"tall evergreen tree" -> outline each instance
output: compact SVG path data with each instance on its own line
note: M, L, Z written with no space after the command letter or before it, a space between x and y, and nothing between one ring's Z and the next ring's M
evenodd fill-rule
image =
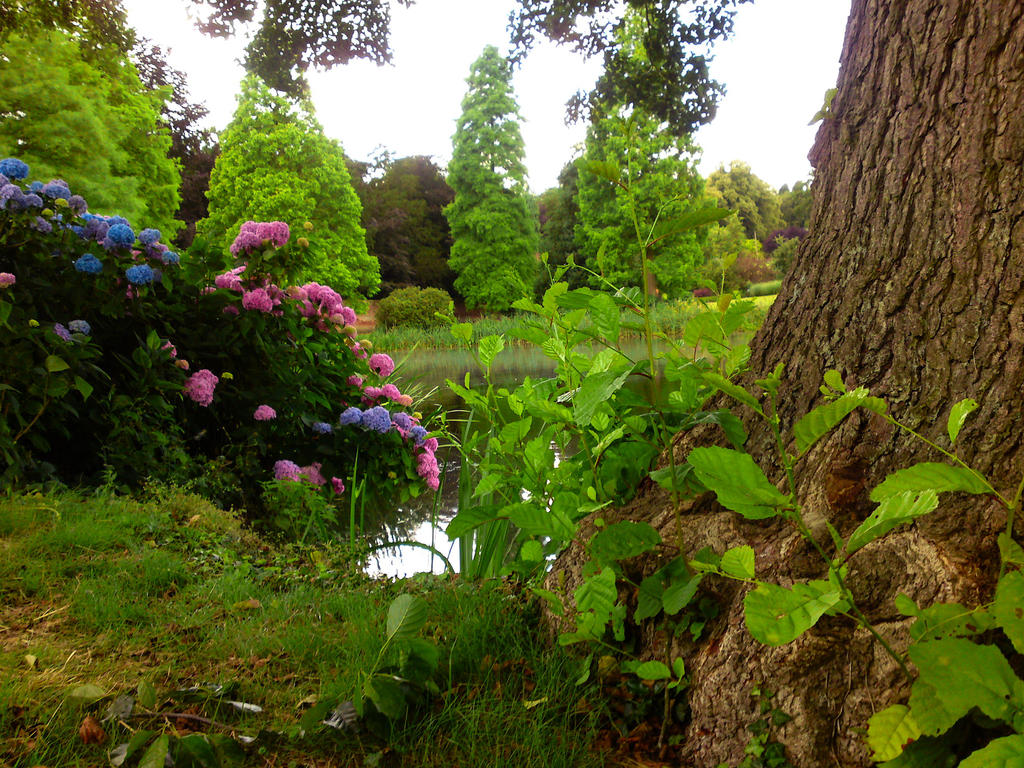
M34 177L45 182L58 176L86 198L94 212L124 215L135 227L157 227L169 240L177 228L173 215L178 206L179 166L167 156L172 143L167 129L160 124L160 109L169 92L165 89L150 90L143 85L132 62L117 49L90 53L84 36L51 29L33 34L9 33L0 45L0 141L0 156L15 156L30 164Z
M309 244L302 262L293 266L288 277L301 281L310 280L330 285L345 296L373 294L380 282L379 264L367 251L364 231L360 224L362 206L354 190L341 145L325 136L308 101L295 103L272 92L258 77L250 75L244 79L235 115L220 137L221 153L214 166L210 181L208 218L198 223L197 232L227 249L245 220L279 220L288 223L293 233L308 238ZM313 225L309 232L303 230L307 221Z
M536 208L527 188L518 108L511 86L511 71L508 63L493 46L488 46L473 64L453 143L453 154L449 169L448 183L455 192L455 201L445 208L453 239L449 264L458 275L454 284L470 307L483 305L494 311L507 310L515 299L531 292L537 268L536 255L538 242Z

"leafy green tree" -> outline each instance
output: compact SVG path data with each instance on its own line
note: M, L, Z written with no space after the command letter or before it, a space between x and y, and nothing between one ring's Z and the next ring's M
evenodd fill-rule
M806 229L810 220L812 197L810 187L810 182L797 181L791 189L785 184L778 192L780 212L786 227L801 227Z
M122 54L114 49L99 55L87 55L82 37L55 29L32 34L10 33L0 45L0 52L5 60L0 69L0 156L16 156L31 166L33 177L45 181L59 176L88 200L93 212L123 215L136 227L157 227L169 240L178 227L173 215L178 206L179 165L167 156L172 144L168 130L160 124L160 109L168 95L167 89L148 90L141 82L135 66Z
M538 241L536 209L527 189L518 109L511 86L511 71L508 63L493 46L488 46L472 66L453 143L448 182L455 192L455 199L444 211L450 225L453 239L449 264L456 273L455 287L471 307L483 305L494 311L508 310L514 300L532 291L537 266L536 257Z
M703 207L703 180L697 172L693 154L696 149L688 136L677 136L666 130L658 119L635 110L630 117L607 117L589 127L579 180L579 221L577 236L586 265L614 285L641 285L642 277L638 237L647 238L654 227L666 225L690 210ZM690 231L658 239L649 250L653 275L662 291L677 295L693 287L702 258L702 234Z
M731 163L728 171L722 166L710 174L707 181L707 193L720 200L723 206L737 211L737 216L743 224L748 238L764 241L769 233L784 226L777 193L765 182L754 174L748 164L737 161Z
M341 146L325 136L308 101L296 103L273 93L260 78L250 75L243 80L235 116L220 136L221 151L210 178L209 217L197 225L198 234L227 249L244 222L277 220L288 223L295 237L305 237L309 243L300 262L290 266L289 277L301 281L311 280L329 285L345 296L373 294L380 282L378 261L367 253L364 229L360 226L361 204L354 190ZM313 227L305 232L307 221Z
M455 275L447 266L451 242L449 226L443 214L443 208L454 200L454 193L445 180L440 169L426 156L414 156L393 160L386 154L378 161L376 171L369 179L352 180L363 205L363 225L366 230L368 250L381 263L381 292L386 295L396 288L409 285L438 288L451 292ZM358 164L363 167L358 171L360 176L368 175L368 164Z
M579 169L574 161L565 165L558 176L558 186L548 189L538 197L540 232L540 252L548 254L548 264L553 267L565 264L571 255L578 264L578 248L575 236L579 216L578 193ZM586 274L581 270L572 270L563 277L574 289L586 285ZM538 282L537 291L542 294L548 286L547 275L541 274Z

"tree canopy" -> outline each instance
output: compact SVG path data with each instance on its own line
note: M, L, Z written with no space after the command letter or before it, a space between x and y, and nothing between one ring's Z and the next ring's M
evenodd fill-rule
M455 201L445 208L453 239L449 264L458 275L454 285L471 307L482 305L496 311L507 309L515 299L531 291L535 274L538 237L535 205L527 189L518 109L511 86L511 71L508 63L493 46L488 46L472 66L454 138L448 181L455 193Z
M737 211L737 216L743 224L747 237L763 241L769 233L784 226L777 193L766 182L754 175L749 165L738 161L733 161L727 170L722 166L710 174L707 180L707 193L720 200L723 206Z
M294 237L303 236L310 242L301 263L290 266L290 278L326 283L345 296L373 294L380 281L378 262L367 253L365 233L360 224L361 204L354 190L341 146L325 136L308 101L294 102L273 93L260 78L250 75L243 81L234 118L220 136L221 150L210 177L209 217L198 224L198 233L227 249L244 222L280 220L289 224ZM305 232L307 221L313 228Z
M173 216L178 206L179 171L177 162L168 157L172 139L160 122L160 112L169 90L145 88L132 62L115 48L90 56L82 36L51 28L28 35L13 32L4 37L0 50L5 59L0 74L0 155L18 157L30 165L34 176L44 182L59 176L87 199L94 212L123 215L138 227L159 227L169 239L178 228Z

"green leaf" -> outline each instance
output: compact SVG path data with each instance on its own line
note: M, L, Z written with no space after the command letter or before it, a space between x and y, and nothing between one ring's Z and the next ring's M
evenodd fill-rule
M1018 571L1013 571L1003 575L997 586L993 614L996 621L1013 644L1018 653L1024 653L1024 574Z
M577 589L574 594L577 607L580 612L593 612L599 621L603 624L611 614L617 597L615 572L609 567L605 567L600 573L587 577Z
M845 393L836 399L815 408L801 418L794 426L794 434L796 438L798 452L803 455L816 441L829 432L861 404L868 395L868 390L864 388L859 388L851 392Z
M422 638L413 638L403 642L401 669L401 674L408 679L421 683L425 682L437 669L440 657L440 651L434 643Z
M662 541L660 534L650 524L643 522L623 521L614 524L598 532L590 542L590 554L599 564L608 564L614 561L633 557L648 551Z
M404 714L406 707L406 702L399 683L392 677L378 674L367 679L363 689L364 694L376 707L379 711L391 720L397 720Z
M589 375L585 377L573 398L574 415L576 423L582 426L589 425L594 416L595 410L621 388L630 372L627 370L618 374L611 371L607 371Z
M560 516L555 514L550 510L542 508L533 503L521 503L507 506L501 510L501 516L506 517L515 525L530 536L545 536L561 541L565 541L571 539L575 533L575 526Z
M478 343L479 354L483 367L489 369L497 355L504 349L505 342L503 337L499 335L489 335L480 339Z
M459 512L449 523L446 529L446 535L453 540L461 537L472 530L484 524L498 519L497 508L492 505L482 507L474 507Z
M842 596L838 590L825 591L821 586L797 583L790 590L774 584L761 583L755 590L748 593L744 600L746 622L751 635L760 642L770 646L778 646L791 642L813 626L821 616L842 602Z
M879 768L954 768L959 764L959 760L951 750L951 745L957 742L953 739L949 738L949 734L938 737L923 736L905 746L904 751L897 757L880 764Z
M851 536L846 546L847 553L851 554L898 526L911 521L933 511L938 506L938 494L932 490L924 490L919 492L908 491L900 494L887 497L858 527Z
M580 161L583 168L587 171L614 183L618 184L621 180L621 171L615 161L605 160L584 159Z
M667 615L676 615L692 601L700 584L704 578L704 574L697 574L688 579L682 578L673 581L665 590L662 596L662 605Z
M165 763L169 750L169 736L166 734L162 734L155 739L142 755L139 761L138 768L164 768Z
M470 323L456 323L451 326L451 332L454 337L467 345L471 344L473 333L473 325Z
M520 549L519 558L525 562L532 563L538 563L544 559L544 554L543 545L537 540L531 539L524 542Z
M983 748L974 752L960 763L960 768L1024 768L1024 736L1017 734L995 739Z
M705 372L702 377L705 381L735 400L746 405L752 409L757 413L763 415L763 411L761 406L754 396L741 387L734 384L719 374L711 372Z
M998 539L997 538L1002 562L1010 564L1024 565L1024 549L1010 536L1004 532L999 534Z
M973 399L967 398L955 404L951 409L947 423L947 430L951 444L955 444L957 438L968 415L979 407L979 403Z
M790 503L789 497L781 492L770 482L748 454L719 447L703 447L694 449L688 456L688 462L692 465L699 480L710 490L715 492L721 505L751 519L761 519L776 516L780 507L784 507Z
M824 381L831 389L843 393L847 391L840 372L835 369L828 369L824 375Z
M893 705L873 715L868 721L868 743L873 751L872 760L879 761L890 760L900 755L906 745L921 736L921 731L908 707L901 705Z
M978 645L965 639L951 638L912 645L907 653L918 669L920 678L913 684L909 705L924 735L936 735L947 730L975 706L992 719L1009 721L1013 708L1024 708L1024 701L1020 700L1021 681L1017 678L1003 654L996 646Z
M387 639L400 639L412 637L419 632L426 622L427 616L427 605L423 599L409 594L401 594L390 605L387 618Z
M178 744L180 749L184 750L201 768L220 768L221 764L216 751L206 735L201 733L192 733L179 739Z
M102 688L94 684L84 684L75 688L68 693L67 697L70 703L80 706L87 706L103 698L107 695Z
M634 622L638 623L646 619L656 616L662 609L663 605L662 601L665 590L662 577L658 574L654 574L643 579L638 589L637 606L634 616Z
M45 360L44 365L47 371L51 373L57 372L69 369L70 366L61 358L55 355L48 355Z
M879 502L888 497L909 491L922 491L930 489L940 493L944 492L961 491L974 494L987 494L993 492L989 485L976 473L965 468L938 463L924 462L892 473L870 493L871 500Z
M755 554L752 547L745 545L727 550L721 557L720 568L723 573L736 579L753 579L755 575Z
M531 591L536 595L544 600L548 605L550 610L556 615L560 616L564 615L565 610L563 602L560 596L551 591L537 587L530 587Z
M680 216L666 220L660 220L652 233L652 240L658 240L671 235L692 230L734 215L736 211L710 206L689 211Z
M145 708L149 710L155 710L157 707L157 695L154 687L148 680L142 680L137 687L138 702Z
M632 672L642 680L646 680L651 681L669 679L672 677L671 671L668 666L659 661L653 660L633 665L624 665L624 669Z
M75 387L82 395L84 400L88 400L88 399L94 390L93 386L81 377L79 376L75 376Z
M608 294L601 292L593 296L589 302L589 309L594 326L598 332L614 345L618 343L620 328L620 312L619 308Z
M120 744L109 751L108 755L108 759L111 765L115 768L119 768L127 762L142 746L146 744L155 733L153 730L139 730L134 732L128 742Z
M980 634L994 626L994 619L983 607L969 609L958 603L937 603L914 612L907 610L910 606L901 602L896 605L903 612L918 618L911 626L909 632L915 642L920 642L945 638Z

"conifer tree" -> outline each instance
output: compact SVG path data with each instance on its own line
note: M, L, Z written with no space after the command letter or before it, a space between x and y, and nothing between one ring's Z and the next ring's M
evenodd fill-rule
M373 294L380 282L379 264L367 251L365 233L360 224L362 206L354 190L341 145L325 136L308 101L293 102L276 94L256 76L250 75L244 79L234 118L220 137L221 152L210 175L209 216L198 224L197 232L227 249L246 220L287 222L294 238L305 237L309 243L301 263L291 266L289 278L300 282L313 281L329 285L344 296Z
M467 89L453 142L453 154L449 169L448 183L455 192L455 201L444 209L453 237L449 265L457 274L455 285L469 307L484 306L493 311L507 310L514 300L531 292L537 267L536 254L538 243L536 207L527 189L518 109L511 86L511 71L508 63L493 46L488 46L472 66Z

